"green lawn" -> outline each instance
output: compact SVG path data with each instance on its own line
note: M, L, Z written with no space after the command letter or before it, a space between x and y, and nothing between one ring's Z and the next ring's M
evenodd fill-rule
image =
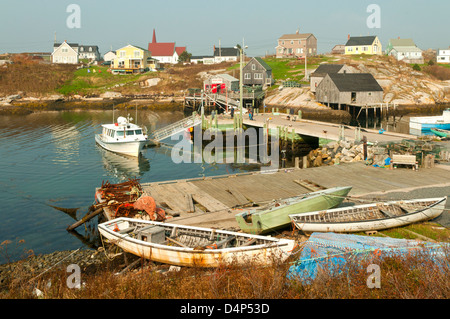
M58 89L58 92L65 95L76 94L102 93L115 85L127 84L127 83L136 81L143 76L143 74L133 75L114 75L108 72L107 73L108 67L100 66L90 66L92 67L79 69L75 71L72 79L68 81Z

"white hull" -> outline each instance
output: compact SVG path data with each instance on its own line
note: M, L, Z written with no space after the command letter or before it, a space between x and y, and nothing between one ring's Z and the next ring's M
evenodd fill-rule
M446 198L438 198L436 199L427 199L430 200L437 200L436 204L431 206L402 216L398 216L380 219L339 222L301 222L297 220L295 215L290 215L291 219L296 227L297 228L305 232L334 232L338 233L347 232L354 232L375 231L404 226L414 223L423 221L433 219L441 215L444 209L446 201ZM345 207L321 212L314 212L308 213L312 216L327 213L337 213L350 209ZM375 207L377 204L369 204L367 205L361 205L353 207L354 211L359 210L363 211L367 208ZM403 201L406 202L414 202L414 200L410 201Z
M128 227L128 221L136 221L128 218L120 218L115 220L109 221L98 226L100 234L124 250L137 256L158 262L180 266L199 267L217 267L221 265L227 265L234 264L245 265L250 263L269 264L274 261L283 261L289 256L294 247L295 241L291 240L268 237L218 230L213 230L218 233L248 238L250 240L255 238L264 240L267 243L249 246L233 247L220 249L206 249L202 250L186 247L171 246L143 241L131 237L127 234L121 234L114 231L114 227L118 226L120 229ZM175 227L179 229L206 231L210 232L214 229L203 228L199 227L187 226L140 220L139 222L150 225Z
M137 157L140 153L147 142L147 140L129 141L125 141L121 142L117 141L109 142L103 140L101 134L95 134L95 140L100 146L109 151L113 152Z

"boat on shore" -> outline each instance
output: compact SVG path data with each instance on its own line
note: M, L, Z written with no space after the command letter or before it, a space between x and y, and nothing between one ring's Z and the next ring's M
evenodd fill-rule
M436 128L446 130L450 130L450 109L443 110L443 115L439 116L412 117L410 119L409 125L410 131L417 132L430 132L431 128Z
M393 201L352 206L311 212L303 214L293 214L289 216L296 228L304 232L334 232L338 233L347 232L352 232L375 231L404 226L413 223L433 219L442 214L446 203L447 197L435 198Z
M235 217L242 231L252 234L263 234L280 229L284 228L290 225L291 221L288 215L306 213L312 211L334 208L340 205L352 188L350 185L346 187L338 187L322 190L293 197L274 201L268 205L248 210L235 215Z
M333 276L348 272L350 268L354 271L354 267L367 267L367 264L379 264L380 260L387 257L393 257L408 258L408 256L415 256L432 261L437 267L435 268L443 270L448 269L448 250L450 247L449 243L443 242L434 243L416 240L348 234L314 232L304 244L300 255L296 261L292 262L287 274L287 278L300 281L305 284L309 284L321 274L325 272Z
M102 134L95 134L95 140L100 146L109 151L130 156L138 157L144 147L149 141L144 128L130 122L132 119L121 116L117 118L117 122L112 124L106 124L102 125Z
M430 128L431 132L433 133L437 136L444 138L446 138L450 137L450 130L445 130L437 128Z
M153 261L180 266L213 268L222 265L246 265L253 263L265 265L283 261L289 257L295 245L295 240L281 239L207 228L142 220L122 217L98 225L99 234L124 250L137 256Z

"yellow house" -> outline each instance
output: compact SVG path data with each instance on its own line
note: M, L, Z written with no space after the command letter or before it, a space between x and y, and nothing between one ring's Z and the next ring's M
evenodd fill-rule
M135 73L140 73L148 71L152 66L153 68L154 59L151 58L151 52L145 49L132 45L128 45L124 47L116 50L116 56L112 62L111 67L111 71L113 74L126 73L124 74Z
M345 46L345 55L356 55L360 54L377 55L382 55L382 45L377 36L362 36L358 37L349 37L348 41Z

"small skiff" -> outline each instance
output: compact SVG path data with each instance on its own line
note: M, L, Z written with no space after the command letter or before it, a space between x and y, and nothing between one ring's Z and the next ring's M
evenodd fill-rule
M312 211L333 208L339 206L353 187L335 187L285 199L274 201L268 205L248 210L235 215L235 217L242 231L252 234L263 234L283 228L288 227L291 223L289 216L291 214L306 213Z
M433 133L437 136L444 138L450 137L450 130L445 130L437 128L434 128L430 129L432 133Z
M338 208L334 209L310 212L305 214L294 214L289 216L292 221L298 229L307 232L354 232L373 231L404 226L413 223L433 219L442 214L446 203L446 197L440 198L416 199L412 200L392 201Z
M274 262L284 261L290 254L294 247L295 241L291 240L232 232L228 231L143 220L122 217L98 225L99 232L102 236L129 253L154 261L173 265L195 267L215 267L232 264L245 265L251 263L264 264L270 264Z

